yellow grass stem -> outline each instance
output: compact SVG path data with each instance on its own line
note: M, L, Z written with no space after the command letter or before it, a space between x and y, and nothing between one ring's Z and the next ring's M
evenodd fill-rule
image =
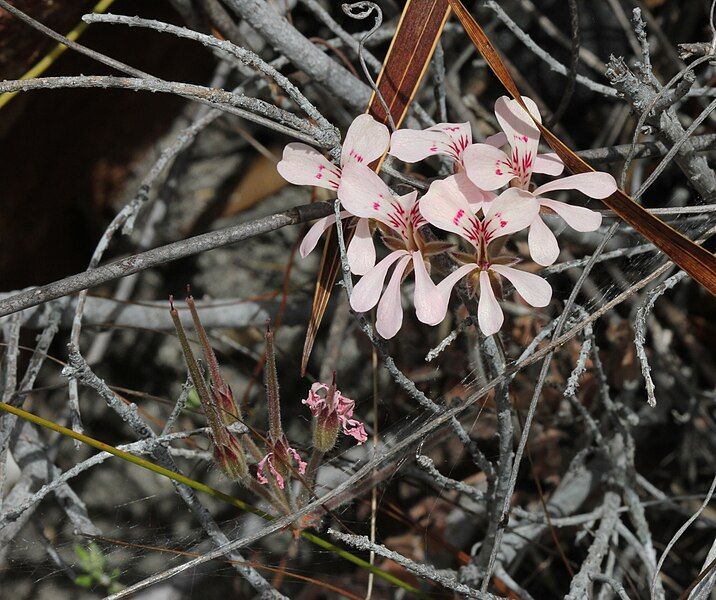
M20 80L32 79L37 77L47 70L55 61L68 47L59 42L54 48L20 78ZM71 41L76 41L82 34L89 25L81 20L66 36ZM97 13L104 13L113 4L114 0L101 0L93 7L92 12ZM0 95L0 109L8 103L18 92L7 92Z

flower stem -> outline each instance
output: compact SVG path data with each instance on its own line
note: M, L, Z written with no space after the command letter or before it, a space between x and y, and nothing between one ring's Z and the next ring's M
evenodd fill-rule
M283 438L283 433L281 421L280 402L279 388L275 357L274 334L270 326L270 321L267 321L267 326L265 335L266 345L266 356L265 377L266 395L268 404L269 422L269 435L272 441L277 441Z

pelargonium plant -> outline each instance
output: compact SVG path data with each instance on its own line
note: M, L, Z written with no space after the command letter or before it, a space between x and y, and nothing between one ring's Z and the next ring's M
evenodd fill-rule
M209 373L206 379L199 362L195 356L172 297L170 295L170 313L175 326L192 382L208 422L209 437L212 442L214 461L228 479L246 486L273 506L279 513L290 514L296 507L296 500L307 501L312 491L316 471L324 454L335 446L340 430L360 444L367 440L364 424L354 416L355 402L337 390L335 372L331 384L314 383L303 403L308 406L314 417L314 447L310 463L305 462L298 450L290 445L282 426L280 397L274 343L274 334L268 322L266 329L266 361L264 372L269 428L258 444L254 439L258 432L242 433L243 417L239 406L235 401L230 387L224 378L193 299L190 293L186 299ZM290 483L296 479L304 489L297 497ZM255 463L255 478L251 474L249 455Z
M552 287L528 265L516 268L523 260L509 241L527 229L527 244L532 261L542 266L552 265L559 255L558 240L543 218L554 212L577 232L595 231L601 225L601 213L545 196L560 191L576 190L591 198L602 199L617 191L616 180L608 173L598 172L573 175L534 185L532 175L561 176L565 166L555 153L538 153L540 132L534 121L541 118L535 102L524 97L527 110L514 100L502 96L495 104L495 114L502 131L476 144L468 123L441 123L422 131L398 130L391 134L389 148L386 142L387 129L367 115L360 115L349 128L338 167L315 150L302 144L288 144L277 169L290 183L316 185L335 190L343 210L341 217L360 217L356 231L346 253L351 272L361 276L354 287L349 301L355 312L366 312L377 306L376 331L386 339L394 337L401 328L403 316L401 287L411 273L415 273L413 298L417 319L428 325L437 325L445 318L452 290L464 278L468 297L478 296L478 324L484 335L495 335L503 325L504 317L499 301L505 296L501 280L507 280L527 303L535 307L546 307L552 298ZM452 160L452 174L432 181L427 192L419 199L417 190L397 196L370 166L385 152L409 164L440 155ZM318 220L301 243L302 257L315 247L321 234L336 222L333 216ZM372 236L376 229L389 253L377 263ZM467 243L469 251L454 245L453 233ZM442 270L443 278L436 284L432 274Z

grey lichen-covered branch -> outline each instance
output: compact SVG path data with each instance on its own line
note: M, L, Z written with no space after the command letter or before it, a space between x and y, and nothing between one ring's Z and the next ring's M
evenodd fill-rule
M335 539L345 543L359 550L372 551L377 555L391 560L418 576L429 580L466 597L487 600L498 600L495 595L487 593L482 593L464 584L458 582L454 572L439 571L430 565L417 563L397 552L391 550L382 545L371 543L369 537L343 533L329 528L328 533Z
M331 59L299 32L265 0L228 0L227 5L242 18L277 51L288 58L314 81L342 100L348 103L351 108L363 111L367 105L370 95L370 88L364 83L358 80L346 69Z
M608 64L607 76L619 93L631 103L637 111L641 112L651 103L657 92L650 83L641 80L630 70L623 58L612 57ZM716 196L716 176L704 157L698 155L695 148L689 140L681 146L674 159L698 192L708 201L712 201ZM657 133L664 143L673 145L684 136L685 130L671 106L658 112L646 120L653 125Z
M203 234L153 249L146 252L115 261L44 286L25 291L0 301L0 317L52 300L151 268L206 251L236 243L252 237L291 225L327 216L332 210L331 204L321 202L301 206L279 213L216 231Z
M135 404L125 404L90 368L74 346L69 345L68 365L62 370L65 377L75 379L84 385L94 389L110 408L114 410L140 440L156 441L156 435L139 414ZM177 492L216 546L220 548L227 546L229 541L206 507L201 503L194 490L185 485L172 481ZM234 551L227 550L226 555L232 562L235 567L257 591L268 598L284 599L285 597L274 589L253 567L248 565L241 555ZM167 448L161 445L156 445L152 453L153 456L161 466L175 472L180 471Z

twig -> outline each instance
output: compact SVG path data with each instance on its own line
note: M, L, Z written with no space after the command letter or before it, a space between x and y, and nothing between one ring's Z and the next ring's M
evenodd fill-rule
M619 518L618 510L620 502L619 494L609 491L605 495L602 506L602 518L594 539L589 549L587 556L580 569L571 582L569 592L564 600L581 600L590 596L589 589L591 585L591 576L600 572L601 564L609 545L610 538Z
M316 121L323 135L316 137L316 142L323 147L332 148L340 143L340 135L337 130L300 91L300 90L283 75L251 51L235 45L231 42L159 21L121 15L90 13L83 16L83 20L88 23L99 23L122 24L132 27L141 27L171 34L181 38L193 40L210 47L219 49L235 57L248 66L254 68L275 81L307 116Z
M553 71L566 76L569 74L569 70L550 55L534 42L534 40L517 25L494 0L486 0L485 5L496 13L497 17L506 25L525 46L548 65ZM577 74L576 81L588 88L609 97L617 97L617 92L612 88L596 82L584 76Z
M85 385L94 389L117 414L125 421L136 436L141 440L156 440L156 435L140 417L135 404L127 406L112 392L105 382L92 372L84 359L70 343L68 347L69 353L68 364L63 370L63 376L70 378L75 378ZM172 481L178 494L200 523L215 545L220 548L225 547L229 544L229 540L200 501L193 490L185 485ZM286 598L278 592L252 567L246 565L242 556L234 551L228 550L223 553L232 561L237 571L260 593L273 598ZM166 448L160 445L155 448L153 455L160 466L175 472L180 471Z
M391 560L395 562L417 576L427 579L467 597L488 600L499 600L494 595L482 593L458 582L452 572L439 571L430 565L420 564L382 545L371 543L369 537L342 533L330 528L328 532L330 536L359 550L374 552L378 555Z
M618 581L611 577L600 574L595 575L590 575L590 578L594 581L605 583L611 586L618 595L621 600L630 600L622 584Z
M577 155L589 162L598 164L625 161L632 151L634 158L646 158L663 156L668 153L669 147L659 140L644 142L577 151ZM713 150L716 146L716 134L703 134L703 135L691 137L690 143L694 152Z
M652 407L656 407L655 387L651 375L651 370L645 348L647 323L647 318L654 306L658 298L687 276L687 272L680 271L669 278L648 293L644 302L639 306L634 319L635 340L634 341L637 357L640 363L642 375L644 378L648 404Z
M338 97L349 103L353 108L361 110L367 105L370 95L369 87L352 76L345 68L333 61L320 50L312 44L285 19L279 16L275 9L264 0L227 0L227 5L242 18L275 49L288 58L314 81L321 85Z
M475 323L476 319L473 316L469 316L459 323L457 327L453 330L434 348L429 351L425 358L425 362L430 362L442 353L458 336L461 332Z
M686 141L685 131L673 111L664 111L652 117L661 137L672 144L680 143L674 160L684 172L697 191L706 198L712 198L716 189L716 177L704 158L696 155L690 143ZM615 87L641 114L633 140L634 144L646 119L651 116L653 108L669 87L677 80L678 74L658 92L635 76L627 66L623 59L612 57L608 65L607 76ZM627 156L621 179L623 186L631 157L631 152ZM688 69L693 69L700 61L692 62Z
M570 17L571 39L571 57L569 71L567 78L567 85L563 93L558 107L548 121L546 126L550 128L560 120L567 108L574 92L576 78L579 61L580 38L579 21L579 10L577 0L568 0L568 5Z
M344 44L358 56L360 51L361 40L367 40L367 32L358 35L357 38L350 34L335 21L328 12L321 6L317 0L299 0L321 20L338 38ZM382 66L381 62L370 52L364 52L365 60L373 70L375 74L378 74Z
M432 459L427 456L419 453L416 457L416 465L431 477L436 485L444 489L456 491L467 496L476 502L481 502L485 500L485 495L481 492L473 487L460 481L445 476L437 470Z
M208 88L198 85L160 80L155 78L149 79L103 76L69 76L65 77L50 77L0 82L0 92L41 90L75 88L109 88L166 93L190 98L258 123L279 132L312 144L322 145L314 134L320 131L306 121L292 114L262 100L235 94L225 90Z
M516 483L520 465L528 439L531 425L542 390L553 356L553 352L549 352L542 363L535 388L524 423L522 432L515 455L513 467L502 510L501 522L506 522L508 518L509 505ZM583 284L586 280L593 266L618 226L616 222L604 236L589 261L585 266L566 303L565 308L558 320L552 335L553 341L560 336ZM482 584L482 589L484 592L489 584L491 573L499 551L503 529L498 529L496 538L487 567L487 571Z
M703 502L699 508L678 530L667 544L657 564L650 586L650 593L653 598L655 592L658 576L669 553L678 540L688 528L700 515L708 505L716 489L716 475L712 481L711 485Z
M26 499L23 503L0 515L0 530L8 523L15 521L26 511L40 502L49 494L80 474L102 463L115 455L108 452L100 452L68 469L52 479L31 496ZM118 450L139 454L152 454L159 445L163 445L171 441L184 439L197 434L208 434L208 427L196 430L163 435L155 438L150 438L127 444L117 446Z
M0 317L55 299L173 261L234 243L290 225L301 223L326 216L332 212L330 203L319 202L293 208L288 210L223 229L203 234L182 240L100 266L94 269L80 273L41 287L25 291L0 301Z
M589 324L597 320L613 308L662 275L673 264L668 262L611 300L544 348L536 352L531 356L508 367L503 375L488 382L477 390L458 406L448 409L432 418L426 423L398 437L394 445L378 456L369 461L335 488L324 495L296 511L291 515L277 519L260 530L187 562L167 570L162 573L129 587L107 600L117 600L160 581L165 580L222 555L231 550L243 547L284 528L303 516L321 508L331 500L340 496L365 478L370 476L379 465L402 455L407 449L417 445L432 433L440 428L482 398L486 393L517 372L538 361L575 336Z

